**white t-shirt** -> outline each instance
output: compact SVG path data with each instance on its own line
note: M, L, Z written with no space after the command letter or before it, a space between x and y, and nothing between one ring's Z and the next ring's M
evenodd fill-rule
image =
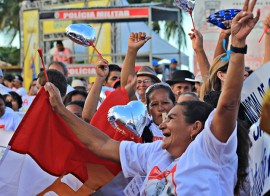
M20 123L22 119L19 115L14 112L5 112L3 116L1 117L0 118L0 125L4 125L4 129L8 131L15 131Z
M20 96L24 96L27 95L27 92L25 88L23 87L19 87L21 88L16 89L16 93L20 95Z
M123 191L124 189L133 178L125 178L122 172L119 173L119 174L112 179L109 183L105 185L100 189L96 192L92 194L95 196L101 196L105 195L116 196L125 196L124 192ZM153 135L153 141L162 140L164 136L163 136L162 132L154 122L152 122L149 128L151 131ZM150 123L150 119L148 119L148 123Z
M133 177L139 174L140 176L145 177L146 175L140 194L143 195L184 195L182 196L191 195L233 195L233 191L237 180L237 170L238 158L236 153L237 141L236 128L226 143L222 143L214 137L210 129L210 125L213 117L213 111L209 116L205 124L205 128L188 147L181 157L175 159L165 150L161 150L162 141L157 141L152 143L140 144L125 141L121 142L120 149L120 158L123 172L125 177Z

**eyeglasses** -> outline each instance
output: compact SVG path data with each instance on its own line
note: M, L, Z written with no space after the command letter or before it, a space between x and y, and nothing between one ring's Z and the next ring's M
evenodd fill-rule
M148 84L146 83L150 84L148 83L154 83L154 81L150 79L146 79L142 80L137 80L137 84L142 84L140 83Z

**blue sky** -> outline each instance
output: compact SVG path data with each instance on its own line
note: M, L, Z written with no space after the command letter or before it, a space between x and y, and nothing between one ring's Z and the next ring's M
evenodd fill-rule
M5 34L6 33L0 32L0 46L8 46L9 43L6 41L5 36L9 36ZM19 48L19 35L17 34L14 41L12 42L11 46L13 46Z

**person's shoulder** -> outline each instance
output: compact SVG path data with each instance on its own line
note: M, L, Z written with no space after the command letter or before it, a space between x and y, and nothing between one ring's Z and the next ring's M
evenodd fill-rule
M15 119L20 118L22 117L16 112L14 111L12 112L5 112L6 117L5 115L5 117L10 119L15 118Z
M71 53L72 52L69 48L65 48L64 51L66 53Z
M11 108L7 106L5 108L5 113L14 113L14 110Z
M26 92L26 88L24 87L19 88L21 89L21 90Z
M157 152L162 153L160 152L164 152L162 151L167 152L166 150L164 151L162 148L162 140L158 140L154 141L150 143L145 143L141 145L146 145L149 151L153 152L151 153Z
M25 88L23 87L21 87L17 89L16 92L21 96L27 95L27 92Z

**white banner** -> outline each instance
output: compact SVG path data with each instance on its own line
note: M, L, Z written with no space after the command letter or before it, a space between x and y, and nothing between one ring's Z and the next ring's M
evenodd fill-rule
M250 191L250 195L261 195L265 194L269 189L270 191L270 145L269 147L270 141L270 135L269 135L260 129L259 124L259 120L257 123L253 124L253 125L250 129L249 136L252 143L252 145L249 152L250 159L249 166L250 167L249 171Z
M262 100L264 93L268 90L270 83L270 62L268 62L268 63L264 65L251 74L244 82L244 83L241 95L241 103L244 107L245 109L245 113L252 124L256 123L260 117L262 105Z
M32 103L35 97L36 96L32 96L24 95L26 96L22 96L22 100L23 104L22 102L22 108L21 108L24 113L26 113L28 109Z
M270 188L270 145L270 135L261 130L259 126L259 120L262 108L262 102L264 94L269 88L270 80L270 61L268 63L262 66L250 75L244 82L244 83L241 95L241 103L245 109L245 113L248 118L253 125L250 129L249 136L252 144L249 153L250 160L249 165L250 195L262 195L266 193Z

